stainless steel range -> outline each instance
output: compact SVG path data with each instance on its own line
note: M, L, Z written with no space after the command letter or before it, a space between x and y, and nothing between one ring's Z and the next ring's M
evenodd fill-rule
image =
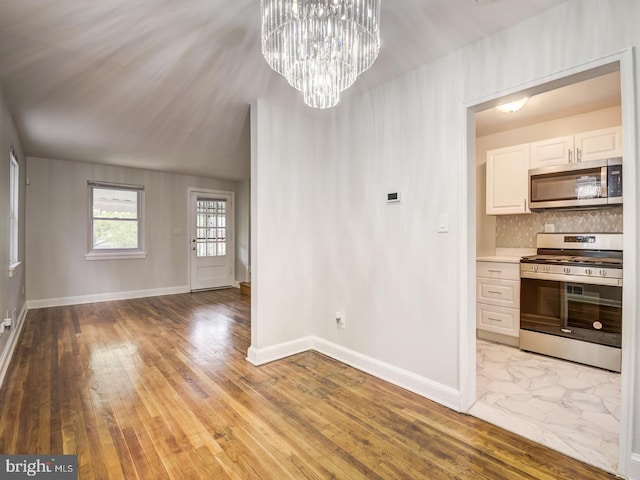
M540 353L619 372L621 367L622 295L623 262L622 234L616 233L589 234L569 233L540 233L537 238L537 254L521 258L520 349Z

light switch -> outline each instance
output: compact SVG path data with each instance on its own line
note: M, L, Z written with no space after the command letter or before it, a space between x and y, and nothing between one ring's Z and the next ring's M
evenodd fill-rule
M446 214L440 214L438 217L438 221L437 232L440 233L446 233L449 231L448 220L448 215Z

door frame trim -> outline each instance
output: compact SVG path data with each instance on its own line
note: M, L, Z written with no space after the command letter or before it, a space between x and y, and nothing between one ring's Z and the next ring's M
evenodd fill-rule
M476 188L475 113L495 105L509 95L519 98L526 89L536 90L555 81L562 82L569 77L618 62L621 80L623 141L624 173L625 205L623 216L624 245L625 261L624 278L625 292L623 302L623 329L620 426L618 460L618 474L632 476L640 472L640 454L633 452L634 430L640 423L634 412L633 404L638 387L638 370L635 365L639 344L637 338L638 330L634 321L638 306L636 299L627 292L634 291L640 282L637 257L635 251L635 234L638 230L637 213L637 190L639 186L636 165L636 96L634 80L634 63L633 48L626 48L620 51L540 77L504 90L494 92L484 97L464 102L462 116L466 118L465 147L466 155L462 156L463 185L461 203L462 208L459 258L461 267L459 284L461 295L459 362L459 385L461 397L460 410L467 413L476 399L476 346L475 297L476 215Z
M187 257L187 283L189 291L193 291L192 286L192 281L191 272L192 268L191 249L191 235L195 227L194 220L191 215L191 198L194 193L200 193L213 196L220 195L231 196L231 202L230 216L232 220L232 236L228 246L231 249L232 283L234 287L237 283L235 279L236 248L235 203L235 192L227 190L211 189L196 187L187 187L187 220L188 218L186 247Z

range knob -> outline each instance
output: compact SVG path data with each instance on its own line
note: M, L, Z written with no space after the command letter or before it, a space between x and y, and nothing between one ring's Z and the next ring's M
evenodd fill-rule
M563 269L564 273L569 274L571 270L570 269L569 267L564 267Z
M592 270L588 268L585 271L585 272L587 275L591 275L592 274Z
M600 270L600 274L602 277L606 277L607 275L607 271L605 270Z
M532 268L533 271L538 271L538 265L533 265Z
M550 271L550 267L549 266L545 266L543 267L545 272L549 272Z

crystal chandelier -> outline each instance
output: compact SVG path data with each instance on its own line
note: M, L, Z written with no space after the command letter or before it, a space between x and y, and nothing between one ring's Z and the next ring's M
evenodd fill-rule
M284 76L293 87L303 92L305 104L315 108L329 108L338 104L340 93L353 84L357 76L368 69L377 57L380 46L379 26L380 0L261 0L262 24L262 52L270 67Z

